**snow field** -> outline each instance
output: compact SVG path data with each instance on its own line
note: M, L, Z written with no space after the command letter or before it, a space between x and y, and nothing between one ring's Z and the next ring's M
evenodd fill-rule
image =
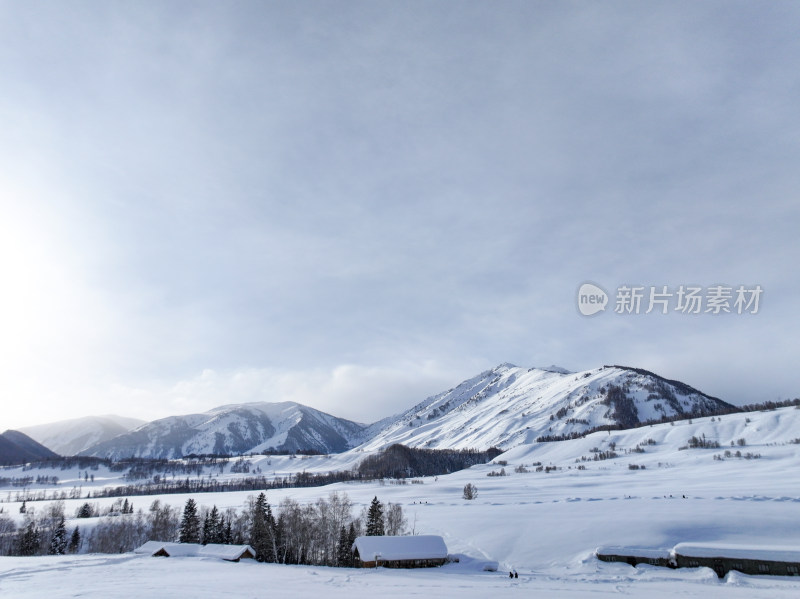
M427 571L363 571L347 569L217 562L192 558L152 558L98 555L0 559L0 597L220 597L262 597L279 589L281 596L327 598L371 596L400 597L483 597L492 596L603 597L622 594L644 597L800 597L800 579L730 574L721 581L708 569L669 570L647 566L599 563L592 554L601 545L670 548L681 542L711 542L763 547L800 547L800 446L790 442L800 435L800 411L789 408L771 412L744 414L608 433L599 433L573 441L515 447L491 463L444 476L424 478L424 484L343 483L319 488L270 490L266 495L274 508L286 495L304 504L335 491L346 492L356 505L354 515L376 495L381 501L402 503L409 527L419 534L441 534L451 553L466 556L461 563ZM255 463L270 460L276 471L299 464L324 471L358 461L364 454L344 454L330 458L251 458ZM250 492L191 494L200 505L242 508ZM136 508L146 509L155 498L181 508L190 495L131 497ZM721 448L679 450L693 434L720 441ZM614 442L619 458L576 462L596 449L605 450ZM713 459L727 449L760 453L761 459ZM461 498L463 486L469 481L478 487L478 497L470 502ZM499 561L499 573L481 572L482 561ZM6 514L20 519L17 503L0 503ZM70 516L85 499L66 500L66 512ZM534 472L536 462L560 468L552 473ZM624 453L651 438L656 445L643 445L646 453ZM70 520L68 526L90 526L90 519ZM744 437L747 445L730 448L730 442ZM521 577L512 581L506 575L513 568ZM645 466L644 470L629 470L629 462ZM112 498L89 501L110 506ZM503 468L508 476L486 476ZM30 502L37 511L46 507L43 502ZM101 480L96 472L96 486L113 482ZM513 471L522 464L531 472Z

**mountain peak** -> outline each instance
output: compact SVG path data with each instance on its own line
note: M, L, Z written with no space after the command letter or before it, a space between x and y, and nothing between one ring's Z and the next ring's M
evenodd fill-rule
M458 449L485 449L492 446L507 448L544 439L571 438L599 428L628 428L647 423L728 413L734 407L678 381L668 380L644 370L627 367L601 368L575 373L557 366L524 370L509 364L501 364L497 368L465 381L448 391L432 396L394 419L379 422L380 428L362 447L367 450L380 449L395 443L416 447Z
M360 441L363 425L339 418L295 402L252 402L223 405L200 414L189 414L156 420L106 442L95 444L81 454L114 458L130 457L175 458L195 454L238 455L272 450L283 451L311 451L321 453L338 453L348 449Z

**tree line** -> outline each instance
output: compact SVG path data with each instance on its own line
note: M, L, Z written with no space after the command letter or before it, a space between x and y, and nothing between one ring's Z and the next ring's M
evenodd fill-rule
M251 491L323 486L340 482L366 482L388 478L403 480L408 478L446 474L491 461L503 452L495 447L484 451L468 449L457 450L412 448L399 444L395 444L376 454L366 457L353 470L331 471L327 473L299 472L291 475L268 478L262 474L221 481L212 477L202 478L202 466L219 467L225 464L216 457L195 461L181 467L199 474L197 478L185 477L171 479L155 474L152 479L114 487L104 487L87 492L87 498L122 497L175 494L191 494L213 492ZM127 462L134 472L129 471L126 480L139 479L147 473L168 471L173 460L147 460L138 458ZM56 491L48 495L45 491L24 490L16 493L16 501L34 501L76 498L77 487L70 493Z
M362 477L368 479L391 478L401 479L410 477L433 476L450 473L468 468L473 465L487 463L503 452L494 447L484 451L469 449L458 450L413 448L399 444L394 444L378 453L367 457L358 465L356 472Z
M92 527L67 529L63 502L53 502L38 515L33 508L26 508L24 522L18 528L12 519L0 513L0 555L19 555L24 556L83 552L98 553L122 553L131 551L149 540L190 543L249 544L255 549L258 561L275 563L335 566L353 566L351 544L360 535L406 535L407 520L399 503L384 504L375 497L369 505L354 516L354 504L345 492L333 492L308 504L301 504L290 498L284 498L273 510L263 491L256 496L250 496L242 509L199 506L193 498L188 498L182 510L155 499L146 510L135 511L128 499L121 501ZM96 517L96 509L87 502L76 510L75 518Z

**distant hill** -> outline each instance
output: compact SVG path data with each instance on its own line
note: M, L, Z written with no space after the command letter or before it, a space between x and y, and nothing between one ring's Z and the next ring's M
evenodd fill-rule
M58 458L58 454L55 453L26 435L18 431L12 430L6 430L0 437L0 464L5 465L12 465L49 458Z
M94 445L81 454L115 459L131 457L175 458L193 454L233 454L259 453L269 449L294 452L308 450L320 453L336 453L345 451L355 445L364 426L360 424L332 416L312 408L292 402L269 403L257 402L222 406L204 413L169 417L150 422L127 433Z
M126 433L146 423L141 420L113 415L93 416L64 420L51 423L20 428L19 430L53 451L61 455L68 456L76 455L99 443L104 442Z

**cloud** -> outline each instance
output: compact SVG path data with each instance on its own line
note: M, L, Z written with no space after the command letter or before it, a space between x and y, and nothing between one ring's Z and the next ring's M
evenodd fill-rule
M307 405L334 415L360 422L369 423L407 409L428 396L442 391L458 383L463 375L431 362L384 367L347 364L330 369L316 369L301 371L280 371L273 369L254 368L223 372L207 369L196 376L170 385L154 383L146 387L115 385L108 391L115 404L125 407L127 415L145 418L149 414L170 415L201 412L226 404L265 401L271 402L292 401Z
M785 3L766 10L743 3L568 4L503 3L503 11L484 3L391 5L354 2L344 6L200 2L186 10L153 3L105 9L69 1L42 11L14 3L0 24L3 132L0 148L2 274L9 290L0 302L5 334L0 351L13 376L0 381L0 395L43 407L41 416L17 411L17 420L84 410L166 415L164 410L195 411L230 401L293 399L358 419L376 418L407 405L503 361L587 368L618 359L667 372L701 388L707 379L723 398L739 394L765 371L781 394L796 392L799 380L772 350L800 337L793 301L800 291L793 269L800 257L795 231L800 218L795 74L800 48L793 27L798 9ZM765 311L745 327L736 321L737 354L718 322L615 318L605 312L588 323L575 312L575 287L587 279L602 285L763 284ZM731 374L727 358L752 364L755 374Z

